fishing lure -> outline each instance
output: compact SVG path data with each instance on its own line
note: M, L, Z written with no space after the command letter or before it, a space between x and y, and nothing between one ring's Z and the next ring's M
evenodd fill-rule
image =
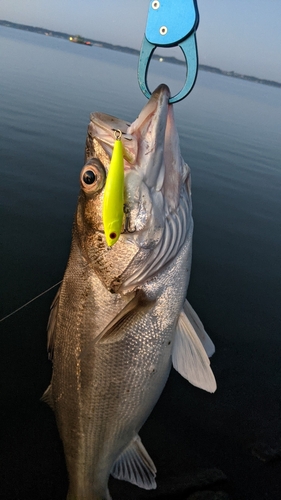
M112 156L108 173L104 192L103 209L103 219L104 229L107 245L110 247L116 243L120 236L124 214L124 171L123 148L121 139L122 133L119 129L115 133L115 141L113 149Z

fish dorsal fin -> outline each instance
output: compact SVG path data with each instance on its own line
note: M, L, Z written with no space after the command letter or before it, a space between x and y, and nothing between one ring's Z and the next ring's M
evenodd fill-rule
M155 479L156 473L156 468L153 462L142 443L140 437L137 435L118 458L111 471L112 476L118 479L124 480L140 487L148 490L157 488Z
M97 337L96 342L105 343L110 343L114 342L119 341L126 335L126 330L122 327L127 320L135 314L140 309L144 310L151 307L155 302L147 299L143 291L141 290L137 290L134 295L134 296Z
M54 405L52 393L52 388L51 384L50 384L40 399L41 401L47 403L54 411Z
M212 393L216 391L216 381L210 366L210 362L205 350L191 323L187 317L184 311L182 311L178 320L172 354L172 360L174 368L193 385Z
M215 347L212 341L206 332L203 325L201 321L189 302L185 300L183 308L184 312L195 331L201 342L209 358L213 355L215 351Z
M60 293L61 288L60 287L51 305L47 328L47 346L48 356L51 361L53 358L53 353L55 341L55 329L57 320L58 308Z

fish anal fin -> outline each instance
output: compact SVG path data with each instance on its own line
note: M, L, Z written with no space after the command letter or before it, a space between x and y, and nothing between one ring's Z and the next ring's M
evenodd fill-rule
M156 468L153 462L142 443L140 437L137 435L130 443L128 446L118 458L111 471L111 475L117 479L124 480L147 490L154 489L156 488L156 483L155 479L156 473Z
M52 388L51 384L50 384L40 399L41 401L47 403L54 411L54 405L52 393Z
M126 331L122 327L129 318L134 316L139 309L143 311L147 308L150 308L156 301L149 301L142 290L137 290L133 298L125 306L114 318L99 335L96 340L97 342L104 343L110 343L120 341L126 335Z
M209 392L213 393L217 389L215 378L211 369L209 359L204 348L191 323L184 312L182 310L178 320L172 354L172 360L174 368L193 385Z

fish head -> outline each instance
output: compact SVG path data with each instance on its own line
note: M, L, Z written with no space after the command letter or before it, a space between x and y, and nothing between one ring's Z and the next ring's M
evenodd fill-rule
M192 228L190 185L190 169L181 157L178 134L175 125L172 105L169 104L170 90L163 84L156 89L136 120L131 124L125 121L106 114L96 112L91 114L85 150L85 164L81 172L80 179L81 188L74 228L74 232L81 250L88 263L95 271L108 290L114 293L119 292L125 293L134 289L161 270L177 253L188 237L191 238ZM104 190L117 130L122 132L124 167L124 213L122 229L118 241L109 249L105 238L102 213ZM155 258L158 264L154 266Z

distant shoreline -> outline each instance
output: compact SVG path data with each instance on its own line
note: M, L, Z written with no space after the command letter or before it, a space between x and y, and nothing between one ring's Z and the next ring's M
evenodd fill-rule
M263 79L252 76L237 73L233 71L225 71L215 67L199 64L199 70L205 71L240 79L270 86L281 88L281 83L275 81ZM38 33L47 36L51 36L68 40L73 34L65 33L27 25L15 23L4 20L0 20L0 25L11 28ZM115 45L108 43L88 38L87 39L93 46L132 54L133 55L139 56L139 51L125 46ZM181 65L185 65L185 61L182 61L174 57L167 57L154 55L152 59L160 60L164 62Z

